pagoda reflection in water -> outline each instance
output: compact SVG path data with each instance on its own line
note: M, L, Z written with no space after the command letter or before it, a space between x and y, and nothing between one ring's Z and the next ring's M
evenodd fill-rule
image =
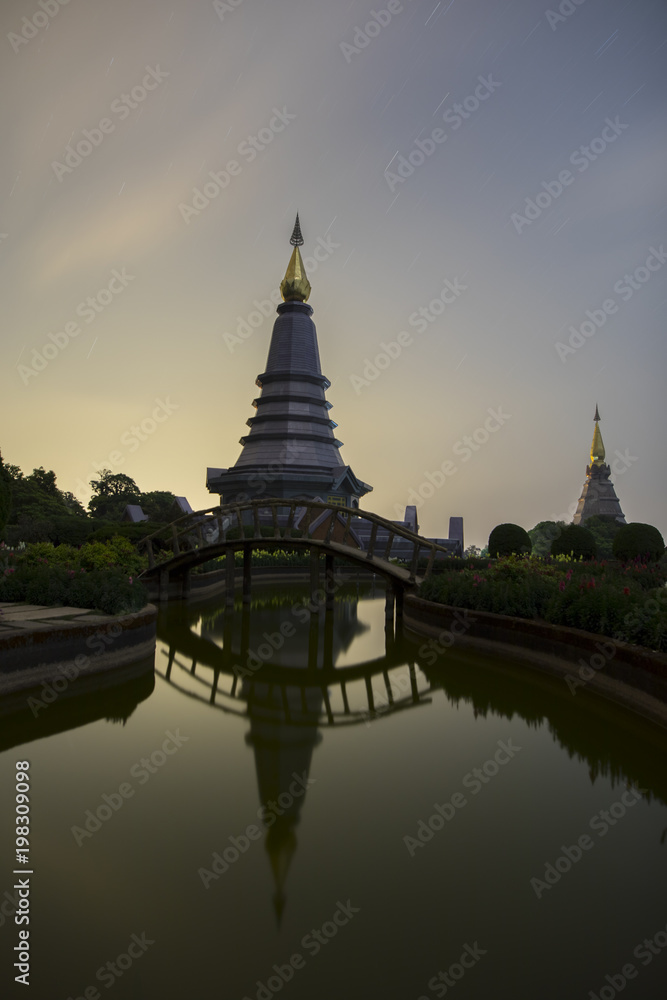
M158 635L169 644L164 679L223 711L245 716L250 720L245 742L253 750L261 815L266 833L265 844L274 881L273 905L279 923L285 906L285 881L297 847L296 829L305 803L314 748L322 741L321 727L366 724L385 714L430 701L425 677L418 684L414 661L406 662L401 635L395 635L393 623L385 629L385 655L355 666L336 667L356 639L371 628L358 618L358 594L335 600L334 608L296 617L293 610L299 605L283 606L278 617L273 601L254 600L252 608L220 608L218 604L208 615L183 607L176 623L173 607L169 609L169 627Z

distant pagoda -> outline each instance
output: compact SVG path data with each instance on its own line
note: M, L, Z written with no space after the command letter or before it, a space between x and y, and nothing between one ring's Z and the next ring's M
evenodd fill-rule
M595 516L604 516L615 519L621 523L626 523L621 507L610 478L611 469L605 462L605 450L599 426L600 417L597 405L594 418L595 426L590 456L591 463L586 470L586 478L573 521L577 525L582 524L589 518Z
M299 248L303 243L298 213L290 241L293 251L280 289L284 301L277 308L278 317L274 324L265 371L255 380L262 393L252 402L258 413L246 421L251 431L240 439L242 451L234 466L228 469L208 468L207 480L208 492L219 494L223 504L258 498L318 499L348 507L358 507L360 497L373 490L371 486L356 478L350 467L344 464L339 450L343 444L333 435L337 424L328 416L331 405L324 396L331 384L321 371L316 329L311 317L314 310L307 303L311 290Z

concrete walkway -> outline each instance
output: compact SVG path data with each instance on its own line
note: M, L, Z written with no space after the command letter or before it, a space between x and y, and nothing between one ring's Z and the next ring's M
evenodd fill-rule
M0 602L0 637L23 634L27 631L40 631L52 629L54 625L69 624L82 621L86 624L100 624L113 620L113 616L96 613L88 609L45 606L17 603Z

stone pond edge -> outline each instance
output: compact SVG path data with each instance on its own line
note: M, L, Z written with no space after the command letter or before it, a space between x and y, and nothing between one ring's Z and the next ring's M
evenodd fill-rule
M116 616L93 614L90 621L66 621L46 627L26 628L10 635L0 635L0 696L20 690L28 690L58 680L66 687L75 679L120 668L141 658L154 656L156 638L157 608L151 603L136 612Z
M436 639L443 633L455 637L451 645L471 648L506 659L510 656L526 669L563 678L573 698L581 690L587 690L634 712L667 730L667 655L604 636L573 628L445 605L407 594L404 605L404 626L420 637ZM446 665L446 656L438 655L438 664Z

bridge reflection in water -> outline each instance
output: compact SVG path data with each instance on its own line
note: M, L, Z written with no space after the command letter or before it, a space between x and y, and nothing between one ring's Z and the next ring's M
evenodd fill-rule
M250 727L244 740L253 749L259 794L266 830L265 844L275 883L274 908L279 923L285 904L285 880L297 846L296 832L307 793L289 794L296 774L306 780L310 773L313 750L323 739L319 728L364 725L396 713L431 704L431 684L415 666L415 646L403 640L401 622L385 621L385 655L360 663L335 667L355 640L371 627L358 621L358 587L338 596L333 607L322 607L314 613L285 594L289 602L277 629L275 599L254 599L252 607L239 603L236 609L216 605L210 612L182 605L164 610L158 622L158 638L164 643L163 660L156 663L156 674L184 695L205 702L214 710L248 718Z

